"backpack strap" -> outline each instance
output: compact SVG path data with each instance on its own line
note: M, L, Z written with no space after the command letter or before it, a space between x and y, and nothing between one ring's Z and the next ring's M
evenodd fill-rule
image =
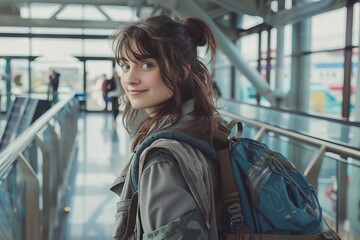
M242 133L242 123L232 120L226 127L222 125L219 126L219 129L222 134L222 139L215 144L218 152L220 171L224 193L223 191L223 200L230 216L230 221L233 226L238 228L242 227L243 223L242 209L241 207L239 194L237 189L232 170L229 153L230 147L234 139L230 139L230 133L232 128L236 125L238 130L236 136L240 137Z

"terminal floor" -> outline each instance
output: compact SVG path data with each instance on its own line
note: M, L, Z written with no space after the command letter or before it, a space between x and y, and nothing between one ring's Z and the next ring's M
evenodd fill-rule
M114 179L128 159L130 146L128 136L121 123L121 115L117 120L117 125L114 126L111 113L88 113L80 116L78 123L78 158L76 164L77 169L70 204L71 210L67 217L67 222L64 228L63 239L68 240L97 240L112 239L112 230L116 208L117 195L110 191L109 189Z

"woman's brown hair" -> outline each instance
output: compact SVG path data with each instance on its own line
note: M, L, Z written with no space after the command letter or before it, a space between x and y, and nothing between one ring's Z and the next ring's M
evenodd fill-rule
M212 79L206 66L198 56L197 47L207 46L207 50L211 50L211 60L215 60L215 55L217 48L217 42L209 26L203 21L197 18L190 17L178 22L173 20L165 15L161 15L143 20L134 24L122 27L113 34L111 38L116 60L118 64L122 59L127 58L133 61L140 61L151 58L155 59L159 66L161 74L165 84L174 92L173 96L163 104L156 116L146 118L141 124L135 134L132 149L134 149L147 135L151 126L156 126L160 119L169 114L174 125L179 120L182 114L182 104L188 100L195 99L195 110L197 114L207 120L209 126L204 126L209 134L208 138L209 142L216 133L218 122L218 116L215 105L216 98L212 86ZM123 92L122 99L125 103L123 122L125 128L129 130L129 126L135 119L139 110L132 109L130 104ZM135 44L139 52L133 52L132 44Z

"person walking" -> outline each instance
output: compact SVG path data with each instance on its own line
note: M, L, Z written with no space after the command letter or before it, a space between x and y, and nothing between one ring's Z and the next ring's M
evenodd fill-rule
M110 99L112 109L111 110L113 117L113 126L116 126L117 124L117 118L119 114L119 98L121 94L122 90L121 84L120 83L120 79L118 74L115 70L110 80L109 79L109 83L111 91L108 92L108 96Z
M58 90L60 78L60 73L59 73L54 70L53 69L49 77L49 82L48 97L48 101L49 99L52 103L56 103L58 100Z
M109 80L106 76L105 74L102 75L103 81L102 79L102 84L101 88L104 102L105 106L103 110L106 111L108 111L108 107L109 99L108 94L110 86L109 81Z

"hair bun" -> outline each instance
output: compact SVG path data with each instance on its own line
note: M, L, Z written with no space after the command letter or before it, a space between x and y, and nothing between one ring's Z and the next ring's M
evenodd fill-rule
M190 35L193 40L195 45L198 46L205 46L207 42L206 35L205 37L204 30L204 25L205 23L201 20L197 18L190 18L192 17L184 19L181 22L186 28L190 34Z

